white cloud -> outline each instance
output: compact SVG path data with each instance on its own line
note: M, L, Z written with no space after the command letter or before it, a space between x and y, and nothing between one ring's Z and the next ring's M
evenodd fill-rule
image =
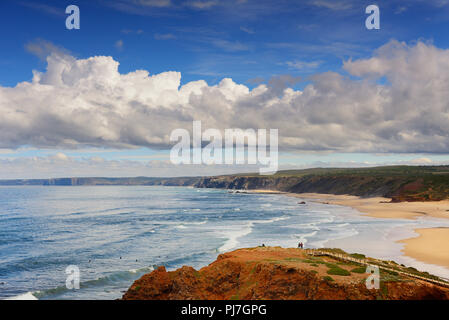
M89 158L79 159L68 157L64 157L59 154L42 157L31 157L11 159L0 159L0 179L37 179L71 177L125 177L146 176L161 177L184 176L203 176L221 174L230 174L240 172L255 172L259 170L257 166L216 165L212 166L204 165L174 165L169 161L154 160L146 162L127 160L107 160L98 156Z
M395 12L395 14L401 14L405 12L405 10L406 12L408 8L405 6L401 6L397 8Z
M310 0L310 4L317 7L320 7L335 11L339 11L348 10L353 8L353 4L351 1L345 0Z
M240 29L242 31L249 34L255 34L255 31L249 28L248 28L241 26Z
M53 159L59 161L68 161L69 159L69 157L63 153L59 153L61 152L57 153L54 155L50 157Z
M171 0L132 0L135 4L144 6L153 7L170 7L172 4Z
M81 59L57 52L47 57L48 66L45 72L34 71L33 81L20 83L14 88L0 86L0 147L13 149L22 146L65 149L91 147L128 148L139 146L168 149L170 132L177 127L191 129L193 120L201 120L204 128L279 128L281 149L351 152L377 152L442 153L449 151L449 50L440 49L428 43L418 42L412 46L393 41L378 49L371 58L345 62L344 67L351 77L332 72L313 75L302 91L287 88L298 80L281 78L251 89L228 78L212 86L201 80L187 83L181 86L181 73L172 71L151 75L143 69L121 75L118 71L118 62L109 57L99 56Z
M212 41L212 44L219 48L229 52L245 51L249 50L249 46L238 41L230 41L221 39L217 39Z
M429 165L433 163L433 161L431 159L423 157L424 158L417 158L410 161L411 164L416 164Z
M115 46L118 50L122 50L124 45L124 44L123 40L119 40L115 42Z
M176 36L170 33L164 34L162 34L156 33L154 36L155 39L158 40L171 40L176 39Z
M294 61L290 61L286 62L286 65L290 67L298 70L301 71L316 69L318 67L322 64L322 61L300 61L296 60Z
M215 0L212 0L208 1L190 1L185 4L196 9L209 9L219 4L219 1Z

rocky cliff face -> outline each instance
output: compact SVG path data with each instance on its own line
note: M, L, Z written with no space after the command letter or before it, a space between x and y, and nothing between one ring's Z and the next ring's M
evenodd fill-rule
M449 179L447 175L433 175L415 176L408 174L401 174L391 175L387 173L378 174L374 173L364 174L343 171L337 174L330 171L324 174L322 173L311 173L296 175L254 176L222 176L202 178L193 186L201 188L216 188L249 190L260 189L272 190L295 193L313 193L334 194L339 195L346 194L364 197L371 197L378 196L391 198L393 202L410 201L437 201L449 198Z
M365 280L368 275L360 272L360 267L350 264L346 265L328 258L312 258L299 249L291 249L260 247L249 249L243 249L221 255L210 265L198 271L190 267L185 266L173 272L167 272L165 268L161 267L137 280L123 296L124 300L174 300L197 299L201 300L260 299L270 300L285 299L305 300L352 299L363 300L386 299L404 300L411 299L415 300L430 299L449 299L449 289L418 280L389 274L381 275L381 288L377 290L366 289Z

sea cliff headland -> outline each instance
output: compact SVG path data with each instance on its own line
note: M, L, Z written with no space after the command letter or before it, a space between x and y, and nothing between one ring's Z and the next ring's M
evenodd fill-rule
M0 180L0 186L31 185L54 186L134 185L145 186L187 186L201 188L214 188L269 193L283 193L303 199L351 207L374 218L415 219L420 217L449 218L449 166L385 166L368 168L322 168L282 171L270 176L262 176L258 174L247 174L225 175L209 177L148 177L114 178L90 177L78 178L30 179L8 180ZM404 252L411 257L422 262L440 265L449 268L441 246L431 245L440 242L442 238L446 244L449 240L449 233L448 228L438 233L438 237L430 230L425 236L425 244L422 237L410 239L414 244L414 249L425 246L426 250L425 254L411 249L410 242L405 242Z
M405 266L398 265L394 262L367 258L359 254L348 254L338 249L305 250L292 248L270 247L259 247L255 248L242 249L219 255L216 261L198 271L187 265L177 270L168 272L162 266L137 280L133 284L123 296L123 300L241 300L374 300L378 299L397 300L415 300L432 299L445 300L449 299L449 283L445 283L436 277ZM368 263L380 267L380 283L378 289L367 289L366 280L369 276L366 272L366 267L363 263Z

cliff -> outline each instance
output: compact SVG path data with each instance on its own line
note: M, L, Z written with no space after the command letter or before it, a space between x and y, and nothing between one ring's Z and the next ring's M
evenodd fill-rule
M292 171L282 171L272 176L244 175L222 176L202 178L195 185L196 187L211 188L240 189L246 190L257 189L264 189L295 193L317 193L341 195L346 194L357 196L368 197L378 196L391 198L393 202L410 201L437 201L449 198L449 166L431 167L390 166L392 167L359 168L355 169L345 168L340 169L332 168L326 169L322 168Z
M100 177L39 179L0 180L0 185L35 185L58 186L105 185L130 185L149 186L153 185L176 186L192 186L204 188L243 189L247 190L256 189L265 189L295 193L306 193L343 194L366 197L379 196L391 198L393 202L410 201L435 201L449 199L449 166L387 166L385 167L361 168L322 168L299 170L281 171L271 176L262 176L255 174L245 174L208 177L182 177L166 178L144 177L118 178L104 178Z
M232 300L236 299L253 300L259 299L268 300L288 299L299 300L333 300L346 299L363 300L386 299L400 300L449 299L449 289L392 271L381 270L380 290L366 288L365 281L368 276L365 272L365 268L356 263L342 260L327 256L312 256L300 249L286 249L278 247L258 247L260 248L242 249L219 255L216 261L198 271L190 267L185 266L175 271L168 272L162 267L136 280L123 297L124 300ZM392 262L387 262L371 259L372 263L385 264L398 271L403 270L434 279L435 277L425 273L421 274L417 270L400 266Z

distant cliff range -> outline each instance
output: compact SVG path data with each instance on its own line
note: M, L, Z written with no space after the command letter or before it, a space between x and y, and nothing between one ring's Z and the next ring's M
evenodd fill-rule
M406 201L435 201L449 199L449 166L383 166L385 167L362 168L320 168L301 170L281 171L271 176L261 176L257 174L244 174L209 177L186 177L164 178L147 177L115 178L90 177L84 178L29 179L13 180L0 180L0 185L34 185L57 186L110 185L128 185L153 186L157 185L170 186L191 186L201 188L215 188L239 190L250 190L261 189L295 193L305 193L346 194L365 197L378 196L390 198L395 202Z

